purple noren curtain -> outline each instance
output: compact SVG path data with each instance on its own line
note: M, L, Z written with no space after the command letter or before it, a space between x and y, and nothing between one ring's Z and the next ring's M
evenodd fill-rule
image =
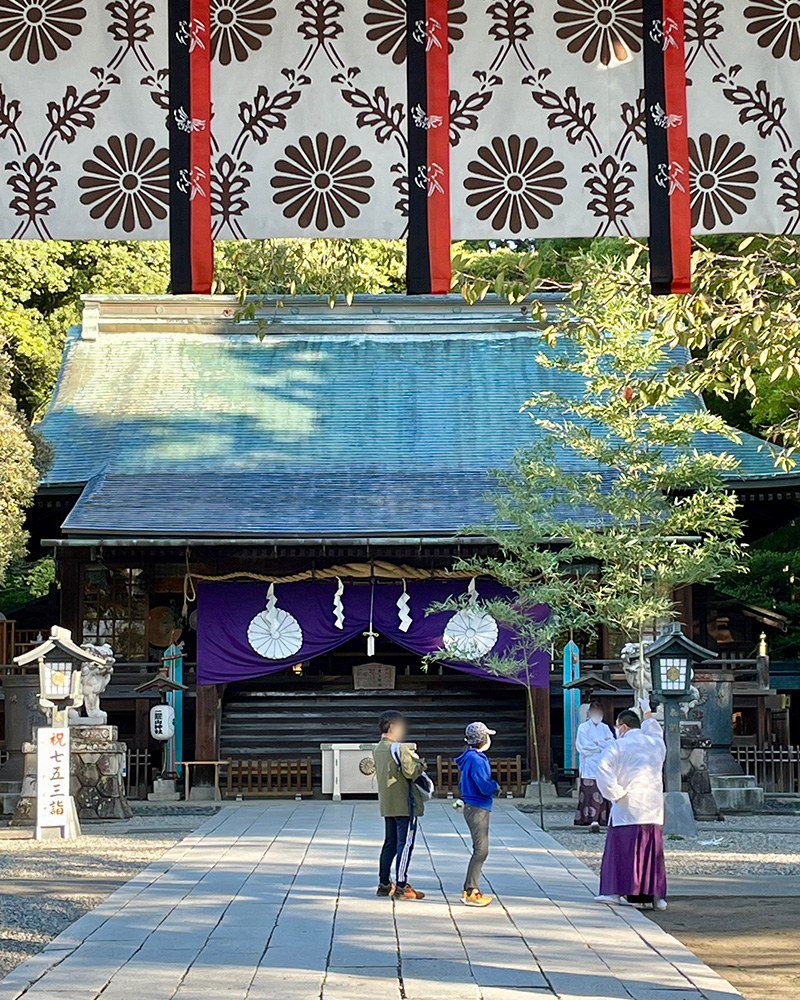
M420 656L449 647L454 653L450 666L476 675L493 676L466 654L500 654L513 643L513 636L475 605L465 613L449 611L425 615L430 605L467 592L469 581L408 581L404 586L402 581L341 583L332 580L291 583L202 583L198 595L198 684L225 683L269 674L325 653L369 629L371 619L374 630ZM530 666L533 686L549 686L549 656L541 651ZM490 598L510 593L493 581L478 581L478 597ZM544 618L547 609L543 606L536 612Z

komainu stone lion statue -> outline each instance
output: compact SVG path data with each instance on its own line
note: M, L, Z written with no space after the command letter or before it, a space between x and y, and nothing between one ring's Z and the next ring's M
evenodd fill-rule
M100 699L109 684L113 671L113 665L115 661L112 648L108 643L97 646L90 643L84 643L81 648L94 655L103 658L103 663L92 662L84 664L81 671L82 681L83 701L87 717L79 719L82 724L104 725L107 723L107 713L100 709Z

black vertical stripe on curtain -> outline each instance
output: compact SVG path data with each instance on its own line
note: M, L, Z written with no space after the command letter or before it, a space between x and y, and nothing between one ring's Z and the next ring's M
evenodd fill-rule
M407 103L406 110L408 153L408 218L406 286L408 295L431 293L431 266L428 233L428 204L427 181L428 157L428 129L415 126L415 113L427 115L428 96L427 57L425 41L418 41L418 25L427 23L427 0L407 0L406 12L407 22Z
M191 0L168 0L169 111L169 137L170 149L169 172L169 223L170 245L171 290L174 295L193 292L192 276L191 203L182 190L182 179L191 174L191 131L180 127L186 116L191 117L190 51L185 39L185 27L191 23Z
M668 143L668 129L657 123L654 108L667 109L663 46L660 40L664 15L664 0L644 0L644 71L648 172L649 214L649 245L651 292L656 295L671 293L673 276L669 178L670 161Z

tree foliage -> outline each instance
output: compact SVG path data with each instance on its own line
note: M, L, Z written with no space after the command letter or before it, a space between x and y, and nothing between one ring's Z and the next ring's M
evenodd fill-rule
M795 660L800 658L800 525L790 523L755 543L748 553L749 573L745 575L726 575L720 580L719 589L744 602L778 612L788 619L786 633L772 633L770 640L770 654L774 659Z
M81 294L166 292L168 281L168 249L165 243L90 241L75 242L2 240L0 244L0 329L4 334L3 350L10 363L9 388L21 412L30 420L41 415L49 400L58 370L67 329L80 320Z
M55 582L55 559L51 556L45 556L33 561L27 561L23 559L16 559L9 564L0 588L0 611L6 613L31 601L44 596L48 593L51 584Z
M9 563L23 555L27 538L23 525L26 508L32 503L38 481L35 445L24 420L18 412L10 390L10 362L0 354L0 582Z
M690 394L695 373L687 352L672 343L673 334L659 305L633 276L623 285L602 260L587 263L557 321L546 328L539 363L560 376L552 383L565 388L539 391L524 404L543 442L516 454L511 471L499 473L499 488L494 497L496 521L476 529L497 541L497 555L464 560L457 567L493 577L514 591L513 599L488 601L485 608L518 637L503 656L488 655L480 662L492 672L519 678L532 653L564 641L573 632L591 632L603 625L642 645L656 624L675 617L674 589L744 568L735 497L725 489L724 477L738 465L732 453L720 446L720 439L736 442L737 433ZM537 605L548 604L552 613L543 621L531 613Z
M694 354L692 388L704 394L711 407L743 428L762 434L780 446L775 458L787 468L800 444L800 242L797 237L756 235L741 239L731 235L696 239L692 258L693 290L688 296L642 297L642 328L656 305L664 335L688 347ZM624 294L632 285L648 288L648 248L634 239L604 238L592 241L567 241L566 260L556 246L541 248L553 255L548 268L557 280L571 282L588 267L602 264L605 280L617 283ZM466 301L474 301L492 291L516 304L529 299L533 309L548 269L538 263L534 251L526 250L522 267L513 273L498 271L490 278L481 270L487 266L458 259L457 282Z
M298 294L318 295L327 298L332 306L340 298L348 302L358 293L373 293L402 292L405 286L405 242L373 239L321 239L253 240L217 243L215 275L216 291L258 296L290 296Z

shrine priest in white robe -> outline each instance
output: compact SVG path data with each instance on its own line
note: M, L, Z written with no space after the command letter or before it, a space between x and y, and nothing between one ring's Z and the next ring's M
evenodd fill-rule
M662 773L666 748L661 727L652 715L648 702L642 698L639 703L644 717L642 722L634 710L624 710L618 715L616 726L617 739L604 752L597 766L596 783L601 794L612 802L608 832L601 868L599 902L651 905L656 909L665 909L667 888L663 843L664 806Z
M603 721L603 708L599 701L594 700L589 703L587 720L579 725L576 732L575 747L580 759L580 772L579 795L574 822L575 826L589 826L592 832L599 832L602 825L607 827L610 804L598 790L595 778L599 762L604 751L615 739L610 727Z

